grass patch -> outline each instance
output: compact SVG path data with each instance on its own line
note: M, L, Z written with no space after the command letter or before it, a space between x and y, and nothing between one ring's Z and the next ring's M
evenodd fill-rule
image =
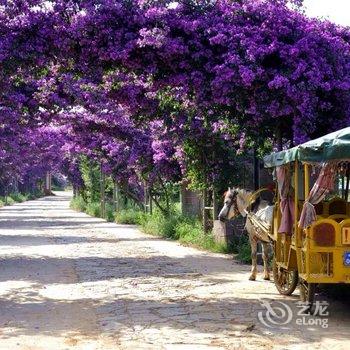
M43 195L40 191L33 193L26 193L24 194L19 192L10 194L5 198L4 196L0 197L0 207L7 205L12 205L16 203L20 203L33 199L39 198L43 196Z
M16 194L12 194L8 197L12 199L13 199L14 203L15 202L21 203L28 200L29 199L29 195L28 194L14 193Z
M250 264L251 262L251 248L248 235L244 234L240 236L235 236L233 237L232 248L232 252L237 255L234 255L236 259L243 263Z
M109 222L114 222L115 220L115 213L113 205L109 203L106 203L106 220Z
M240 261L244 263L250 264L251 262L251 249L250 244L248 241L237 246L238 250L238 252L236 258Z
M78 197L73 197L70 203L70 207L75 210L77 211L84 212L86 211L87 204L81 196L76 196Z
M202 224L197 220L187 220L189 219L179 222L175 229L175 237L181 242L187 244L193 245L213 252L224 253L228 253L231 251L231 247L224 243L219 243L214 240L212 233L206 233L203 231Z
M5 205L9 205L10 206L16 203L16 202L11 196L7 196L6 200L4 197L3 202L4 200Z
M167 216L165 216L158 212L151 215L149 214L144 214L141 218L141 222L140 222L142 231L148 234L156 235L171 239L178 240L184 244L193 246L214 252L227 253L232 252L232 247L223 243L217 243L214 239L212 233L205 233L201 223L198 219L184 216L179 213L173 213Z
M86 210L85 210L87 214L96 217L101 217L101 204L98 202L91 202L86 205Z
M25 196L27 196L27 200L32 200L43 197L45 195L41 192L39 191L35 191L37 192L30 193Z
M141 219L144 214L140 210L130 209L124 209L126 210L121 210L115 214L115 221L119 224L132 224L137 225L141 224Z
M161 236L168 238L176 239L175 234L175 227L179 220L176 214L168 215L170 216L165 216L158 212L151 214L143 214L141 217L140 224L142 231L148 234Z
M87 203L81 196L77 196L72 198L70 204L70 208L80 212L84 212L91 216L97 217L101 217L101 203L99 202L93 202ZM110 222L113 222L115 219L115 213L113 207L113 205L109 203L106 203L106 217L105 219Z

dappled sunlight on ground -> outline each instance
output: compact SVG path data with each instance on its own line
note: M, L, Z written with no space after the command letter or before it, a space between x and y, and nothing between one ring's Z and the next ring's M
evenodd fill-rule
M133 227L109 223L68 209L69 197L63 194L0 209L0 349L184 349L238 349L277 348L284 349L328 347L344 348L350 338L348 331L350 314L340 303L330 302L330 328L325 331L318 327L307 326L299 327L293 321L283 327L271 329L260 324L257 317L258 312L263 310L260 299L283 300L293 309L298 296L282 297L277 293L272 282L263 281L261 274L256 282L248 282L249 266L238 264L229 256L204 252L169 241L141 234Z

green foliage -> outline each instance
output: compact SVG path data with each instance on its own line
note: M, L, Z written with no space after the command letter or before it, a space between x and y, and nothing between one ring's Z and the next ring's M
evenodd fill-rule
M28 194L27 197L28 195L28 200L33 200L44 196L44 195L41 191L37 190L36 191Z
M106 203L106 220L110 222L111 222L115 221L115 212L112 204L108 203Z
M207 131L208 136L199 140L192 137L185 139L183 148L186 159L186 177L189 182L189 189L196 190L210 189L213 183L217 191L221 193L229 186L235 186L243 183L251 176L247 172L247 168L244 161L247 155L243 154L238 155L235 147L229 146L228 142L212 135L210 127ZM218 159L224 159L222 166L218 166Z
M231 251L231 247L225 244L216 243L211 233L205 233L201 224L198 219L185 216L177 212L174 212L166 217L157 211L153 215L145 214L141 217L141 222L140 222L142 231L148 234L157 235L168 238L178 240L182 243L194 246L215 252L227 253Z
M85 212L89 215L96 217L101 217L101 204L99 201L91 202L86 202L86 200L82 197L84 196L77 196L71 199L70 206L71 208L78 211ZM115 221L115 217L116 215L114 211L113 205L110 203L106 203L106 217L105 219L110 222L111 222Z
M91 161L86 156L81 157L80 168L81 175L84 183L84 187L82 190L82 196L86 202L98 202L100 199L100 168L98 164Z
M115 221L119 224L132 224L136 225L141 224L142 216L145 214L141 211L136 209L123 209L125 210L121 210L115 214Z
M70 206L71 208L78 211L87 213L89 215L96 217L101 217L101 203L99 202L86 202L84 198L81 196L77 196L71 199ZM114 221L115 217L113 207L110 203L106 203L106 220L112 222Z
M158 211L154 211L156 212L152 214L144 214L141 218L141 227L144 232L148 234L157 235L164 237L176 239L175 234L175 227L179 220L179 216L173 213L168 215L164 215Z
M9 196L9 198L13 199L14 202L16 202L20 203L28 200L29 199L29 195L28 194L14 193Z
M75 210L83 212L85 212L87 205L87 204L83 198L82 196L75 196L77 197L73 197L70 203L70 207Z
M88 203L86 207L86 213L89 215L96 217L101 217L101 206L100 202L90 202L92 203Z
M241 236L234 236L234 240L232 243L232 252L236 254L235 258L241 262L244 263L251 263L251 249L248 236L245 234Z
M251 263L251 248L249 242L248 243L244 243L239 246L239 250L237 255L236 258L240 261L244 263Z
M203 249L215 252L224 253L230 252L230 248L227 244L221 243L216 242L212 234L210 233L205 233L200 222L196 220L186 218L184 221L178 223L178 224L175 228L175 235L180 242L187 244L194 245Z
M7 196L7 200L5 201L6 205L11 205L15 204L15 200L9 196Z
M24 194L19 192L10 194L5 198L6 197L0 197L0 207L7 205L12 205L16 203L21 203L25 201L38 198L42 196L42 193L38 191L37 193L30 194L28 193Z

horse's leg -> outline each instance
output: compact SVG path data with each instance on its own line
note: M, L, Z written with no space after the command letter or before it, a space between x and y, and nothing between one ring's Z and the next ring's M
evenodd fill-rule
M266 280L270 280L270 273L268 257L269 257L269 243L263 242L262 243L262 255L264 267L264 275L263 279Z
M257 241L253 230L249 230L252 232L249 232L249 237L251 248L251 259L252 261L251 274L249 278L249 280L253 280L252 281L256 280L257 272Z

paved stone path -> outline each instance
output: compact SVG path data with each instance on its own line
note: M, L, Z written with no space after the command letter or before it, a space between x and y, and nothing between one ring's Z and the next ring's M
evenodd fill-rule
M318 325L297 325L295 303L299 297L281 297L276 291L272 282L262 281L261 274L256 282L248 282L249 266L238 264L229 256L204 252L168 241L141 234L135 227L109 223L68 209L69 199L68 194L62 193L56 196L28 202L0 209L0 349L12 350L109 349L291 349L348 349L350 342L350 306L330 301L329 314L329 326L326 330ZM278 300L287 303L294 313L294 318L287 324L271 328L259 322L258 313L263 311L262 300Z

